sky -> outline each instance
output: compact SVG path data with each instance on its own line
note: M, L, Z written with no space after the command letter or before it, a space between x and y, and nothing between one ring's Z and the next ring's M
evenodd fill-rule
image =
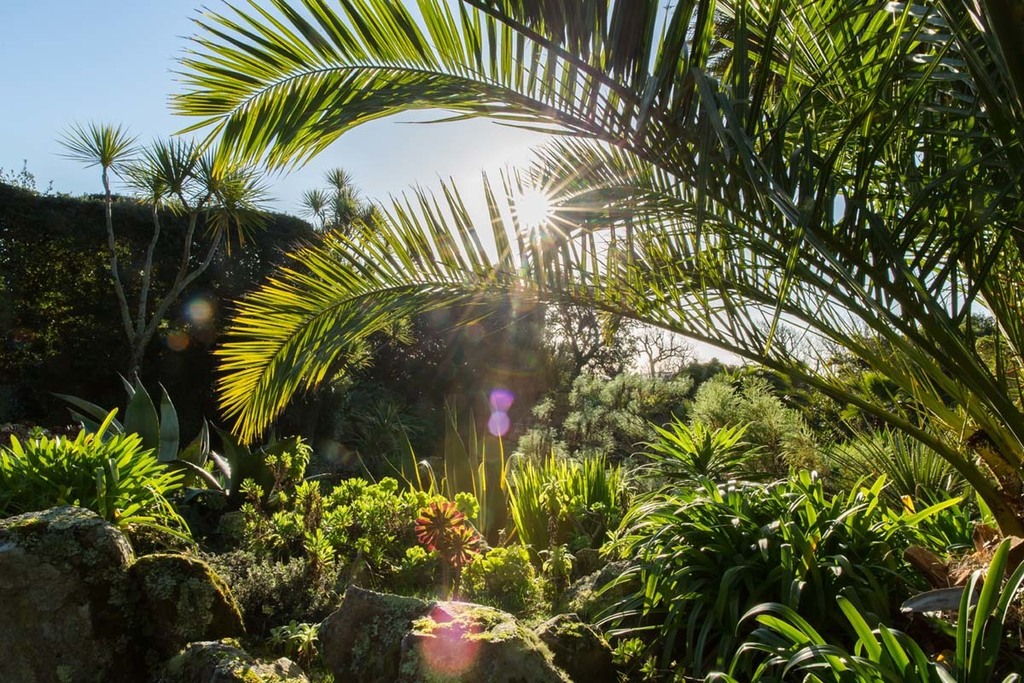
M124 124L142 143L171 136L195 121L171 114L168 98L182 89L175 72L194 32L193 21L204 7L204 0L0 0L0 167L9 173L20 171L24 162L42 191L52 182L54 192L76 195L102 192L99 170L62 157L59 138L72 124ZM426 125L419 123L437 115L422 112L412 116L390 118L365 124L351 131L301 169L270 178L271 210L302 216L300 197L305 190L323 186L326 170L338 167L346 169L366 200L384 202L416 185L436 189L440 178L451 178L462 188L471 214L478 220L487 220L480 180L482 171L493 173L509 165L527 165L532 148L545 142L545 136L480 120ZM697 356L738 360L720 351L696 343ZM205 0L205 6L215 11L224 8L223 0Z
M182 89L174 72L194 30L192 22L204 5L204 0L0 0L0 166L6 171L20 171L24 161L42 191L52 181L54 191L76 195L102 191L98 170L61 157L60 134L73 124L122 123L143 142L169 137L194 121L170 113L169 97ZM320 185L327 169L340 167L348 171L365 198L382 201L417 184L436 188L439 178L452 177L463 186L478 186L481 170L495 171L506 164L523 165L529 161L531 147L543 142L544 136L483 121L423 125L413 122L431 119L429 113L368 123L347 134L302 169L270 178L271 209L300 216L299 198L304 191ZM222 0L205 0L205 6L215 10L222 8Z

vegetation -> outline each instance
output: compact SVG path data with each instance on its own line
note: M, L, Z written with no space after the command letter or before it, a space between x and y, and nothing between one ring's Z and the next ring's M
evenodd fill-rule
M19 397L61 389L79 428L2 425L10 445L0 446L0 517L79 504L126 531L137 556L173 547L207 560L233 590L246 625L245 646L264 655L289 655L324 682L321 624L352 585L414 598L473 600L538 623L567 610L586 614L614 647L620 681L1016 681L1021 669L1024 508L1020 199L1024 169L1024 32L1003 3L947 0L881 4L734 0L423 0L418 2L254 0L202 15L174 106L211 134L206 143L172 142L137 150L124 128L72 127L63 141L70 157L101 167L104 192L97 203L37 195L31 174L0 172L0 208L0 319L9 330L0 364L0 415L24 420L37 409ZM272 272L271 242L247 227L277 224L252 212L261 189L256 164L300 164L359 123L420 107L558 132L530 166L484 180L491 232L474 225L458 187L446 182L437 196L418 189L384 207L363 198L340 168L302 198L311 225L285 233L310 238ZM74 383L76 371L157 368L176 358L157 386L132 377L123 414L68 394L112 404L109 389ZM234 301L224 336L214 313L201 325L174 305L203 287L203 302ZM716 345L745 360L742 368L697 362L682 336ZM526 220L518 202L538 192L553 204L548 221ZM192 380L173 340L180 331L205 364ZM114 197L110 179L119 174L144 201L139 206ZM417 635L432 641L469 623L457 618ZM227 257L244 236L266 250ZM33 244L33 225L63 237ZM572 621L567 635L583 638L590 626ZM216 385L222 411L203 404ZM81 240L65 224L93 226Z
M847 0L819 3L811 13L790 2L702 1L589 4L590 13L569 12L566 2L470 0L456 7L434 0L420 4L420 23L399 3L362 3L334 11L310 0L304 14L276 3L281 20L242 8L202 18L175 107L240 156L282 165L310 157L360 122L418 108L438 108L568 133L541 152L532 176L504 179L510 196L532 185L552 189L559 229L546 235L502 218L500 188L490 188L496 257L479 244L456 187L394 208L375 235L299 252L288 278L265 286L241 308L222 356L237 371L222 384L222 404L246 438L266 428L297 390L316 381L326 360L397 313L421 311L474 297L571 302L634 318L711 343L798 379L929 445L970 481L1006 533L1024 534L1024 507L1020 504L1023 414L1013 377L1020 358L1019 254L1021 75L1003 55L1016 53L1009 7L944 0L877 7ZM828 371L823 355L835 346L845 350L914 399L898 406L852 389ZM998 363L992 368L963 324L982 309L992 313L999 330ZM311 332L326 326L336 331L329 341ZM789 340L778 334L786 326L799 332ZM595 248L598 231L610 248Z
M76 438L41 436L22 442L12 435L9 445L0 446L0 517L43 510L60 505L75 505L92 510L111 523L124 528L147 527L191 541L188 528L168 499L181 485L181 475L165 470L153 451L143 447L142 440L137 434L108 434L116 412L110 413L95 433L80 432Z
M67 156L88 166L99 166L101 170L109 268L123 328L131 349L126 373L131 377L138 373L145 350L171 306L194 280L210 267L219 250L229 249L232 237L241 245L247 233L261 221L260 204L266 197L259 175L252 168L224 162L214 150L205 151L196 144L180 140L156 143L140 150L135 148L135 139L121 126L91 124L87 126L73 125L61 139ZM112 174L121 177L149 205L153 225L151 238L141 265L137 303L130 306L118 260L124 258L118 247L113 218L114 197L111 187ZM155 254L161 235L160 210L165 207L188 218L178 267L167 292L150 304ZM201 216L208 235L206 249L199 263L193 264L192 255Z

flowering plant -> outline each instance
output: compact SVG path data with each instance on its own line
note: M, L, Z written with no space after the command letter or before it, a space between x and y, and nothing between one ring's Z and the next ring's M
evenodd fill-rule
M441 559L444 573L442 581L446 589L449 584L450 571L455 570L451 575L454 580L454 593L458 595L462 568L471 561L483 546L483 540L464 513L459 510L455 502L441 501L431 503L420 511L415 528L418 540L428 551L437 552Z

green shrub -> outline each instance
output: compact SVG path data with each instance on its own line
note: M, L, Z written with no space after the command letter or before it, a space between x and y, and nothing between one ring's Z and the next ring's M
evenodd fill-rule
M181 486L181 474L170 471L159 461L152 450L143 449L140 438L134 434L109 435L106 430L114 416L113 411L97 433L79 433L76 438L42 436L22 442L12 435L9 447L0 447L0 517L45 509L61 505L75 505L92 510L106 520L120 527L145 526L183 538L190 538L188 527L166 498Z
M690 419L711 429L746 425L745 439L751 446L759 449L759 457L751 464L769 477L785 477L793 466L811 469L819 467L819 453L814 438L799 412L783 403L766 380L758 377L746 377L738 381L730 380L728 376L719 375L706 382L697 390L690 408Z
M690 675L703 675L708 669L728 661L744 634L736 632L744 612L767 600L786 604L827 634L836 628L834 614L835 597L842 592L865 614L882 623L888 620L894 604L908 594L909 582L920 582L901 557L918 523L937 509L888 511L880 497L885 480L881 477L870 486L859 486L846 495L828 496L817 478L804 471L789 479L765 485L747 484L717 486L707 480L697 491L663 491L646 496L626 515L613 548L625 558L635 558L636 569L620 577L623 582L639 574L639 588L621 604L615 620L624 628L655 628L659 634L660 666L665 668L675 659Z
M317 581L336 573L355 578L367 587L394 590L404 587L415 592L430 584L436 574L437 557L409 556L409 549L417 546L415 525L421 509L430 503L446 500L420 491L400 491L396 480L387 477L374 484L359 477L342 482L325 494L316 482L307 481L289 490L282 490L268 501L261 488L250 482L246 485L247 499L241 508L245 528L239 541L241 546L262 560L287 561L292 558L303 558L311 572L308 580ZM460 495L455 504L464 513L470 512L478 505L471 494Z
M889 500L891 505L897 505L903 497L908 496L914 500L928 504L966 493L968 484L952 465L923 443L904 434L887 429L874 432L858 434L855 439L832 447L826 451L826 461L833 476L841 486L846 486L866 474L877 476L885 474L890 484L883 493Z
M493 606L517 615L523 614L536 605L538 599L537 578L527 550L521 546L496 547L474 559L463 571L463 586L465 597L473 601Z
M792 680L820 683L869 683L888 681L907 683L984 683L1000 680L1004 683L1019 683L1022 663L1019 653L1020 637L1010 637L1006 626L1007 614L1013 610L1013 601L1024 582L1024 564L1019 564L1003 586L1000 580L984 580L985 571L975 571L961 595L956 626L946 628L953 631L956 650L940 660L931 659L917 642L907 634L893 630L862 614L844 596L837 597L838 606L856 636L853 652L831 642L788 606L771 603L759 606L749 612L743 619L756 620L760 626L738 652L727 675L717 674L712 679L732 683L738 680L757 682ZM1010 541L1005 539L994 552L987 575L1001 578L1008 569ZM1016 656L1006 656L1011 651L1019 651ZM740 671L743 678L734 678Z
M693 389L693 379L683 376L668 380L649 378L634 374L622 374L609 379L591 374L582 374L575 379L569 393L549 395L533 409L536 425L519 440L518 453L530 459L539 460L554 452L572 453L578 457L602 456L613 462L626 458L634 452L636 443L653 438L651 424L661 425L671 419L673 414L681 414L686 400Z
M643 452L650 462L649 472L658 478L667 479L671 485L693 485L707 479L720 483L733 478L755 480L764 476L749 467L749 461L757 455L758 449L743 440L746 426L722 427L710 429L698 421L689 427L677 419L665 427L654 427L656 438L643 444L645 448Z
M327 581L311 581L309 564L305 558L297 557L284 561L273 560L248 551L233 551L228 553L206 556L206 560L227 583L239 605L248 634L252 636L267 636L272 628L293 622L318 622L325 618L337 607L340 596L335 588L337 573Z
M538 464L528 459L519 459L509 478L509 512L518 540L537 553L565 543L574 551L584 547L599 548L607 539L608 531L616 526L628 501L623 473L619 467L608 467L604 458L597 456L580 461L563 459L550 455Z

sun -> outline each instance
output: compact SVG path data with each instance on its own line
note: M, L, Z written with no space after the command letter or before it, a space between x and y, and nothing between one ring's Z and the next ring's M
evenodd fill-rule
M523 191L514 201L514 206L516 217L521 226L528 228L535 228L543 226L550 222L553 212L552 198L540 188L530 188Z

